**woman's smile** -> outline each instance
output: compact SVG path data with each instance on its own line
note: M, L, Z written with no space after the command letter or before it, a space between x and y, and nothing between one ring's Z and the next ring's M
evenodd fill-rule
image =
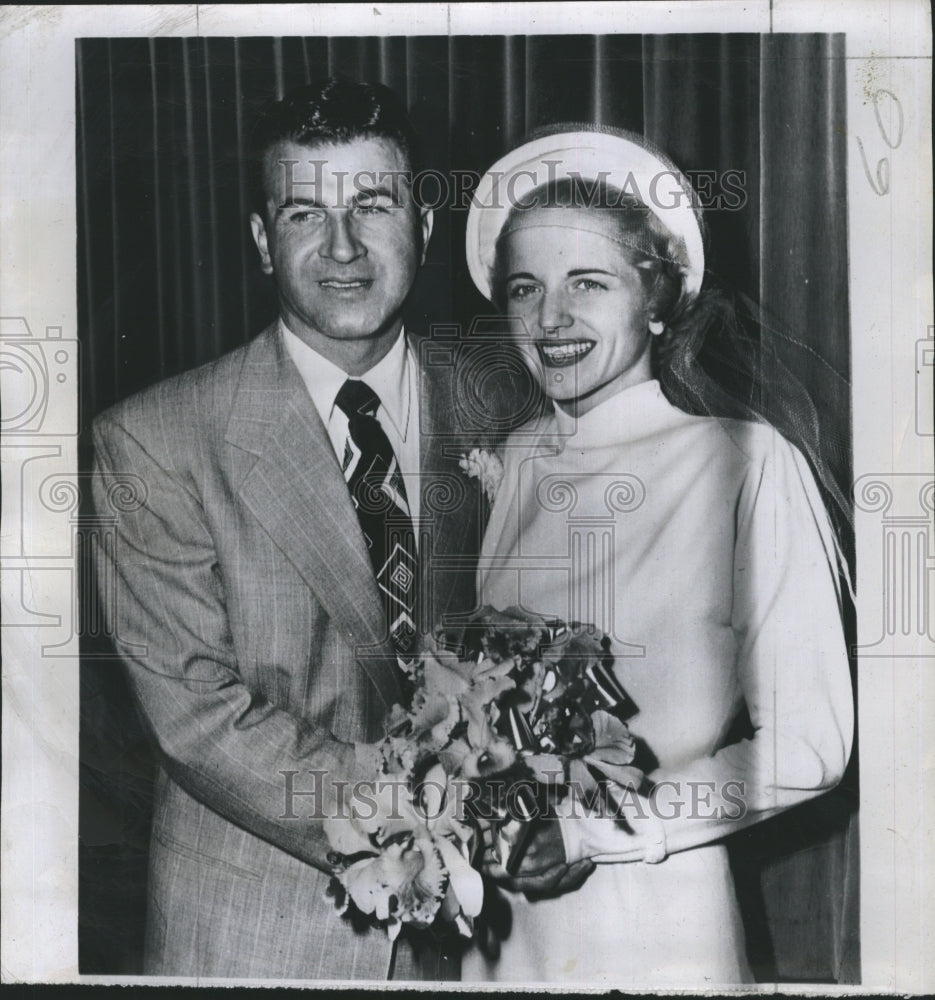
M561 340L559 341L540 342L536 345L544 364L549 367L566 367L578 363L595 348L595 340Z

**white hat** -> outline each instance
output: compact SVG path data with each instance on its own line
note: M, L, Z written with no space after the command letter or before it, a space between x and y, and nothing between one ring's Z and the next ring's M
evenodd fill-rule
M466 254L471 277L482 294L491 300L491 279L496 243L512 208L531 191L550 182L571 177L588 182L601 181L637 198L657 217L672 236L683 275L685 293L694 294L700 290L704 273L704 246L694 192L686 179L673 164L649 147L640 137L618 131L603 131L595 126L560 126L510 151L486 172L473 195L467 221Z

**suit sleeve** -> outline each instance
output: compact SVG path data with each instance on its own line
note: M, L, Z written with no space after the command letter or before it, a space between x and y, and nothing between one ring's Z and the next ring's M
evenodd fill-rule
M330 870L321 819L334 805L333 779L354 777L355 749L305 720L277 708L244 684L238 669L215 550L200 501L166 459L160 461L121 424L106 416L95 423L94 503L99 514L113 514L121 483L130 473L142 503L123 504L112 541L94 554L110 630L115 633L139 705L171 777L187 792L235 824L322 869ZM290 788L316 794L287 794Z
M661 820L664 852L671 853L712 841L830 790L840 781L850 754L853 724L852 688L840 612L833 537L820 496L803 457L777 433L760 464L751 467L739 498L734 556L732 625L737 644L737 671L754 732L753 737L721 748L713 755L670 770L659 769L650 776L655 786L650 811ZM643 854L613 823L589 818L578 824L562 823L569 855L604 861L635 860Z

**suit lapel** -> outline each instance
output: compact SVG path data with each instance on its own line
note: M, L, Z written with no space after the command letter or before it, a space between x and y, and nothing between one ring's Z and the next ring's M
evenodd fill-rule
M431 593L431 624L438 623L449 607L453 596L451 581L456 578L455 565L470 560L477 549L479 526L480 497L477 483L462 472L458 463L466 448L456 423L454 388L450 368L424 367L420 364L420 406L421 532L424 536L427 528L431 539L431 554L421 560L422 594ZM447 572L432 572L433 568L447 567Z
M350 497L325 429L295 367L286 354L277 327L273 325L250 346L234 399L227 434L227 442L256 457L238 488L243 501L306 582L351 647L388 707L401 699L395 654L386 638L384 615L372 568Z

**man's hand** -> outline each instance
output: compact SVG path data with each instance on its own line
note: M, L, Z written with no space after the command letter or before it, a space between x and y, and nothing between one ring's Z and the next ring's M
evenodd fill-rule
M496 827L487 827L484 831L484 850L482 870L486 875L512 891L523 892L529 895L556 895L576 889L581 885L594 869L594 864L589 858L570 864L565 855L564 843L558 820L536 820L522 855L519 869L513 876L509 875L500 862L496 845L498 834Z

